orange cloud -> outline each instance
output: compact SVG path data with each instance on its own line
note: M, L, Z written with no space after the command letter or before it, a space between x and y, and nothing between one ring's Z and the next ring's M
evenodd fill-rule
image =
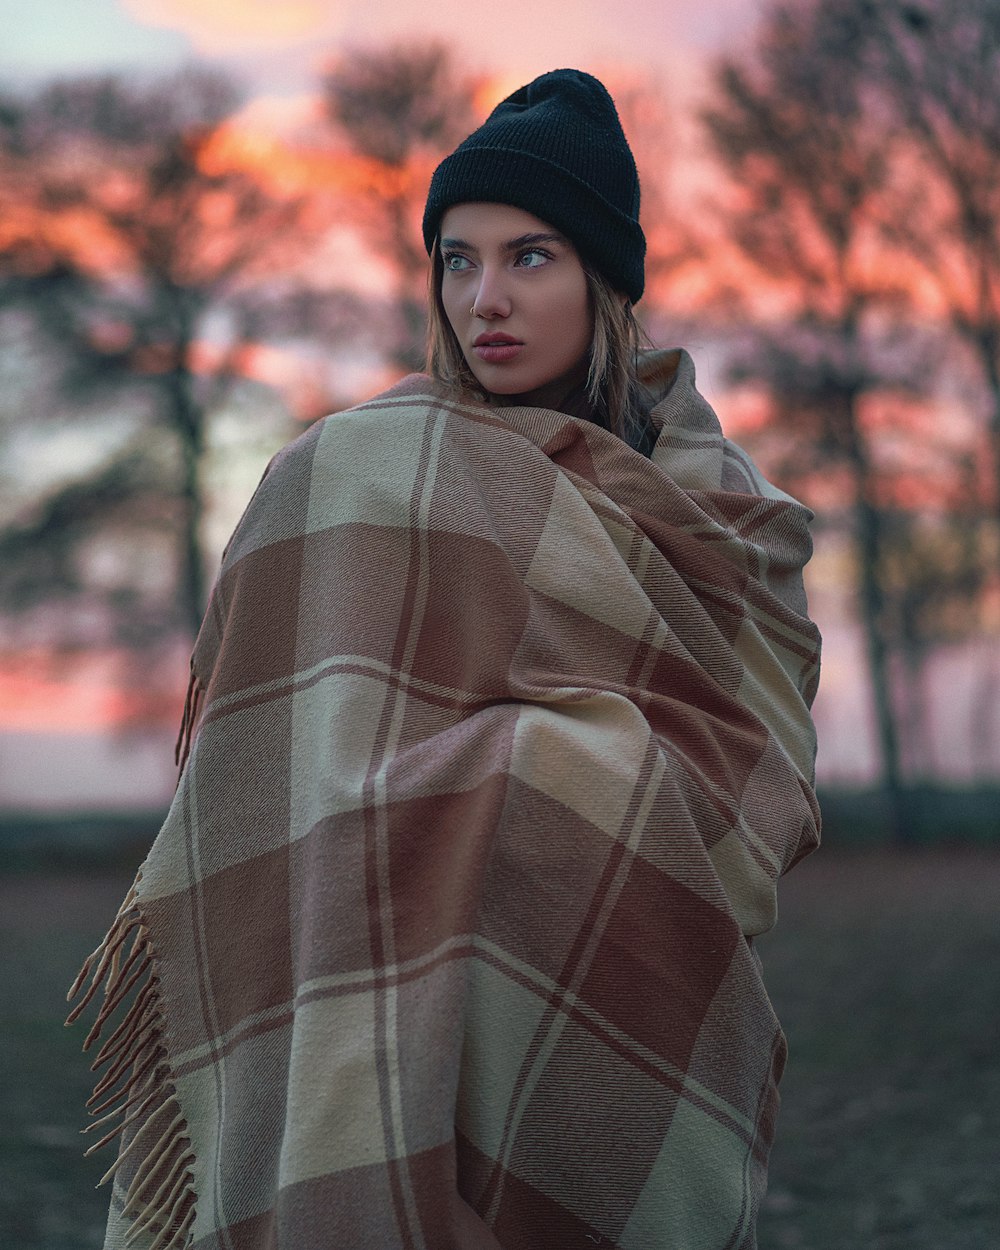
M180 31L188 36L199 51L210 53L231 50L236 45L272 44L276 42L292 42L321 32L329 26L331 5L325 0L224 0L123 0L123 6L133 17L147 25Z

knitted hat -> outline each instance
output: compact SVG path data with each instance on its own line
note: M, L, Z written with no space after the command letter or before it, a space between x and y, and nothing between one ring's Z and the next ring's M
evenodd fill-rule
M452 205L469 202L495 202L522 208L564 232L584 258L635 304L643 293L645 241L638 219L640 195L637 170L610 94L596 78L579 70L562 69L544 74L499 103L484 123L438 166L431 180L423 221L423 235L428 254L432 253L443 213Z

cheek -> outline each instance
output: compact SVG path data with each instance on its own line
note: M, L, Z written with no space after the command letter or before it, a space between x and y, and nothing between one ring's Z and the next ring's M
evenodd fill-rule
M572 343L577 350L586 350L590 345L593 335L593 318L585 280L581 283L575 282L562 293L559 303L559 319L567 340Z
M452 305L447 294L443 290L441 296L441 307L443 308L446 319L454 330L454 317Z
M441 303L447 319L453 330L458 331L459 322L462 316L462 296L455 289L455 284L444 281L441 288Z

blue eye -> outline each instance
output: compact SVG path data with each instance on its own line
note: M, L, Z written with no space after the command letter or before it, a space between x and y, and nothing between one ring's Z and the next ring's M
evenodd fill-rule
M467 258L458 253L448 253L443 256L443 264L446 271L453 272L461 272L470 267L470 263Z
M521 254L518 259L518 263L521 267L528 268L535 268L540 267L551 259L551 255L538 249L532 249Z

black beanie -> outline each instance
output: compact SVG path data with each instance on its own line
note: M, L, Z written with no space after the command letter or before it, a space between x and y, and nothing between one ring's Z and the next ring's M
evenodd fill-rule
M580 254L635 304L644 289L645 239L638 220L640 193L635 163L610 94L596 78L579 70L562 69L544 74L499 103L484 123L438 166L431 180L423 221L423 235L428 254L432 253L443 213L453 205L469 202L498 202L520 208L551 224L571 240Z

